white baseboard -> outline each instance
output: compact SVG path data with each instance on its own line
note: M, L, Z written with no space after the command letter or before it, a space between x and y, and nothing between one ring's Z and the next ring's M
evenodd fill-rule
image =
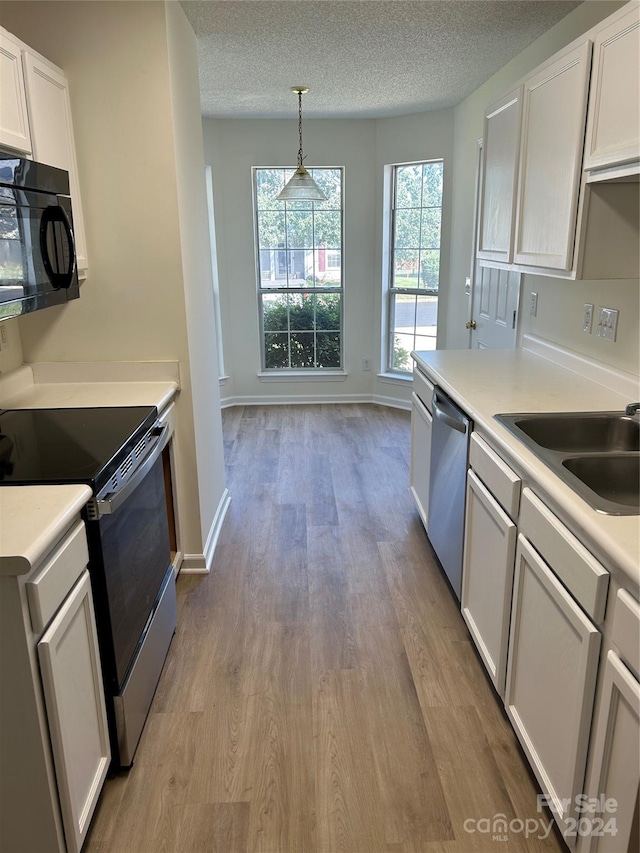
M226 408L234 406L245 406L330 404L368 403L402 409L409 411L411 407L410 401L384 396L377 394L326 395L305 395L245 396L239 395L221 399L221 408Z
M231 496L228 489L226 487L221 498L207 538L205 544L203 554L185 554L181 566L181 573L188 574L207 574L210 572L213 558L223 522L230 504Z

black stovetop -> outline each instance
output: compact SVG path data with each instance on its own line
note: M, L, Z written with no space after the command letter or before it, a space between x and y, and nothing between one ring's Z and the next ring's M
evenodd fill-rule
M153 425L157 418L157 409L153 406L120 407L0 410L0 485L60 484L83 483L88 485L97 493L129 453Z

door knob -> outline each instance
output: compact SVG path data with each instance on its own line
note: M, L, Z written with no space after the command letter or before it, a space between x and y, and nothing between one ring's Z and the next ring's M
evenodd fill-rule
M471 320L465 324L466 329L476 330L477 326L476 322L475 320Z

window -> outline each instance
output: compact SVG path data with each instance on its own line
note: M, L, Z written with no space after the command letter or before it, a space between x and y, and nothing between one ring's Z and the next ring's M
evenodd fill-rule
M328 199L323 202L295 201L280 202L274 199L293 173L293 169L273 168L254 168L254 181L258 261L258 297L261 329L263 369L314 370L342 368L342 297L343 293L342 212L342 170L338 168L317 168L309 171Z
M440 255L443 172L443 160L394 166L392 170L390 256L389 281L387 371L408 374L411 370L410 351L415 350L434 350L436 343Z

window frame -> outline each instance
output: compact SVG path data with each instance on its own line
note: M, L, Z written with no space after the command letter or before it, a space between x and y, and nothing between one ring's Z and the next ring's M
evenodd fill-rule
M442 223L444 203L444 157L390 164L389 175L390 184L389 201L388 234L387 233L388 249L386 315L385 373L398 378L411 378L411 369L402 370L394 366L395 306L395 295L404 294L415 296L435 295L439 300L442 270ZM442 164L442 191L440 199L440 237L438 273L438 288L418 287L394 287L396 218L397 212L397 175L399 169L410 166L420 166L433 163ZM433 208L433 205L425 206L421 204L420 209ZM435 340L437 348L437 325ZM414 322L414 341L416 327ZM419 252L422 247L415 249Z
M292 251L286 246L261 249L259 237L259 215L257 185L258 172L272 170L282 171L285 175L285 182L295 173L295 168L279 166L252 166L251 170L253 205L254 249L260 348L260 374L273 375L288 375L293 376L302 374L321 375L344 372L344 297L345 289L344 212L345 208L344 197L345 192L344 167L338 166L326 166L309 168L310 175L320 171L338 171L340 175L340 248L329 251L340 251L341 262L340 271L340 285L307 287L295 286L270 287L266 288L262 286L262 271L261 256L263 251L273 252ZM301 367L266 367L266 338L264 326L264 304L263 299L266 294L293 295L297 294L334 295L340 296L339 333L340 342L338 366L324 367L313 366ZM311 249L315 256L321 247L315 245L315 235ZM282 203L286 221L287 201ZM310 333L316 334L319 329L315 328ZM291 360L291 353L289 348L289 363ZM308 251L306 248L298 251ZM288 329L287 334L293 333ZM315 207L310 208L315 212Z

